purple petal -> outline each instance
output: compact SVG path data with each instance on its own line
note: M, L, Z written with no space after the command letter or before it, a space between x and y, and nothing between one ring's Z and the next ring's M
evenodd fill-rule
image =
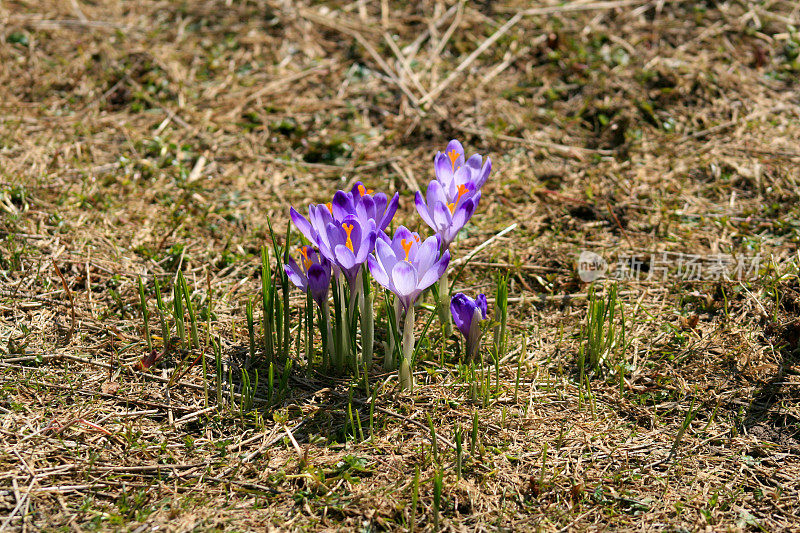
M377 222L376 218L380 215L376 208L376 200L371 196L364 196L356 205L356 212L361 220L371 219Z
M312 224L303 216L292 207L290 207L290 218L298 229L304 236L308 240L317 245L317 240L316 233L312 227Z
M391 245L395 256L399 259L405 258L405 252L402 243L403 239L407 241L413 239L412 232L404 226L399 226L395 232Z
M311 292L313 299L322 307L324 302L327 298L331 277L331 271L318 264L313 264L308 271L308 286Z
M434 161L434 170L436 178L441 181L448 183L452 181L453 171L452 163L448 156L445 153L437 152Z
M333 222L332 214L327 205L312 205L309 209L309 221L316 232L322 233L327 224Z
M474 179L477 186L479 188L483 186L487 180L491 171L492 167L491 159L487 156L486 162L480 172L476 175Z
M465 166L469 167L476 170L480 169L482 164L482 158L480 154L475 154L466 160Z
M375 249L377 237L377 232L375 229L370 229L369 232L362 241L357 253L356 260L358 264L363 264L369 254L373 252ZM374 224L370 219L370 227L374 228Z
M327 206L310 206L310 221L317 238L316 243L319 248L321 253L330 260L334 259L327 227L333 220L328 210Z
M345 226L350 227L349 234L350 240L352 243L354 254L362 244L363 238L367 236L363 230L369 228L362 228L362 222L354 215L349 215L344 219L342 220L341 224L345 237L345 244L347 241L348 231L345 230Z
M448 204L448 198L442 185L438 181L434 180L430 182L430 183L426 192L427 205L431 208L437 203L441 203Z
M453 182L453 190L447 190L449 200L455 201L458 193L458 185L465 185L469 186L473 185L475 172L469 166L462 166L456 170Z
M427 288L439 279L446 270L450 260L450 254L449 250L446 250L439 260L425 274L418 284L418 289L423 290Z
M488 305L487 300L485 294L482 293L477 296L476 301L477 306L481 311L484 321L487 317Z
M474 302L468 297L462 293L456 293L451 300L450 308L454 323L459 330L466 339L469 335L472 320L474 315L474 311L476 307Z
M394 292L394 287L392 284L389 276L379 261L373 256L371 255L367 257L367 264L370 272L374 280L382 286L390 291Z
M451 227L456 231L460 230L472 216L475 210L475 204L473 199L468 199L457 207L452 217Z
M447 144L445 151L445 155L449 157L450 151L455 151L459 156L461 160L461 164L463 164L464 150L463 145L457 140L453 139Z
M383 230L379 230L375 232L377 236L376 243L376 247L378 241L382 241L386 244L391 248L392 239Z
M432 285L438 280L440 279L444 271L439 269L439 265L438 263L434 265L426 272L424 274L418 283L418 289L421 291L426 289Z
M433 236L428 238L420 244L416 255L415 262L418 272L424 276L434 263L439 257L439 239L435 236Z
M397 262L402 259L397 257L392 248L383 238L379 238L376 242L376 259L386 273L391 272L392 269Z
M347 235L344 229L340 223L332 222L327 225L325 234L326 233L331 249L335 249L337 245L345 245L347 241Z
M393 218L398 208L399 202L399 193L395 193L383 212L383 215L378 222L378 228L382 230L386 229ZM376 199L376 213L380 213L382 212Z
M284 271L289 279L294 284L303 291L307 291L307 279L295 261L293 257L289 256L286 263L284 265Z
M356 201L362 198L361 190L367 191L365 185L360 181L356 181L351 190L351 194L352 198Z
M355 207L352 194L340 190L335 193L332 202L332 210L334 219L338 221L344 220L347 216L355 213Z
M416 232L413 232L412 235L411 245L408 252L407 259L412 265L414 265L418 272L418 273L422 273L418 269L418 252L420 247L420 243L419 236Z
M372 196L374 204L376 223L378 223L378 229L385 229L380 227L380 222L382 222L384 215L385 217L388 200L387 196L383 193L378 193Z

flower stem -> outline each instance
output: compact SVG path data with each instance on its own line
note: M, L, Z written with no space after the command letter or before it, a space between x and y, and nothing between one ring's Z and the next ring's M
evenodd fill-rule
M445 338L449 338L452 333L452 325L449 307L450 294L448 274L446 269L439 281L438 293L439 299L437 306L440 322L444 330Z
M374 330L374 297L370 290L370 278L365 266L361 271L363 276L362 283L362 290L359 295L360 312L361 320L362 354L361 366L366 364L367 368L371 368L373 360Z
M345 290L345 281L344 276L341 276L338 281L339 300L340 308L336 313L341 316L341 330L339 335L340 341L338 359L340 370L344 370L345 366L350 366L350 356L349 352L350 344L350 317Z
M323 369L329 370L335 355L334 340L330 317L330 306L328 301L326 298L321 309L322 319L319 325L323 345L322 347L323 351L322 355L323 359Z
M413 391L413 376L411 367L414 350L414 308L412 303L406 311L405 320L403 330L403 337L402 346L403 358L400 365L399 377L401 390Z
M374 331L373 297L371 293L362 298L361 304L362 336L362 364L366 364L368 369L372 367L373 357Z
M400 320L401 306L399 298L393 296L392 310L387 310L387 321L388 343L384 344L386 351L384 355L384 362L383 366L385 371L392 371L397 368L394 356L396 343L396 334L399 335L400 329Z

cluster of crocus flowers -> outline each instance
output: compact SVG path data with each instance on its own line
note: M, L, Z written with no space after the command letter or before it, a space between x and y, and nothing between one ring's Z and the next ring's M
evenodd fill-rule
M475 154L466 159L463 145L458 140L451 140L443 153L438 151L434 160L435 179L429 183L424 200L422 193L418 191L415 196L415 205L420 216L436 233L440 238L444 249L448 249L459 233L475 212L481 197L481 189L487 180L492 168L491 159L487 157L485 163L481 155ZM449 293L448 277L446 271L439 284L439 294L443 296L438 303L439 316L447 334L450 335L450 316L447 311L446 297Z
M384 193L375 194L358 181L350 192L338 190L330 203L324 204L311 204L308 209L308 219L291 207L290 216L295 225L309 242L316 246L320 253L332 266L334 285L334 299L341 306L337 311L337 337L332 349L340 365L360 366L363 362L369 364L372 358L373 328L372 297L368 293L369 281L364 279L364 265L369 254L374 251L377 234L389 225L398 207L399 194L395 194L390 200ZM360 361L348 360L353 347L348 334L355 316L356 304L360 309L362 332L362 356ZM339 277L346 279L349 298L345 294L345 288ZM305 290L303 286L295 282L298 287ZM330 318L326 327L330 329Z
M473 215L480 201L481 190L491 171L491 160L477 155L466 158L462 144L455 140L448 144L444 153L438 152L434 161L434 178L428 186L425 197L418 191L415 198L416 210L435 235L424 238L400 225L390 238L387 230L398 208L399 193L390 198L385 193L375 193L359 181L348 191L337 191L330 202L309 205L307 217L291 207L290 218L311 245L300 248L301 265L290 259L285 266L287 276L299 288L310 293L323 312L333 363L358 368L363 364L371 365L373 337L373 298L370 292L370 276L395 297L394 318L398 331L402 322L402 355L400 366L400 388L409 389L413 386L412 361L414 350L414 308L422 293L435 283L439 283L439 317L449 330L450 320L445 301L449 295L447 271L451 255L450 248L459 232ZM466 300L472 303L472 309L482 309L483 319L486 313L485 297L473 301L463 295L456 295L451 306L457 325L467 339L468 352L473 358L479 349L480 327L473 331L474 317L470 317L469 328L463 329ZM332 284L336 316L335 339L331 339L331 321L328 309L328 287ZM350 357L356 347L354 332L357 318L361 321L361 360ZM385 361L393 363L393 347L388 349ZM394 346L394 337L390 334L390 346Z
M476 154L465 160L464 148L458 140L451 140L444 153L438 152L434 160L435 178L428 186L425 200L419 190L415 196L415 204L420 217L440 236L444 249L448 248L458 233L475 212L481 197L481 190L491 171L491 161L488 156L484 164L481 156Z

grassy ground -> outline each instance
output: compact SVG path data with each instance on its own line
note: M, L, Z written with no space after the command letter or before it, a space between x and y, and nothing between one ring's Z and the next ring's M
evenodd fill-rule
M800 105L798 98L800 9L790 0L745 1L473 2L419 2L105 1L0 1L0 489L0 530L189 529L388 530L447 530L797 530L800 526L800 423L798 238ZM218 335L235 390L248 339L244 303L261 290L259 249L268 242L267 217L282 235L289 206L323 201L358 178L377 190L401 192L399 220L418 226L411 192L432 178L432 155L454 137L494 160L480 208L453 251L460 258L515 221L518 227L478 253L456 286L493 295L498 274L510 275L509 357L491 371L489 389L474 396L457 369L456 344L434 326L426 337L414 397L398 394L396 376L373 370L367 386L379 392L372 415L363 380L309 373L298 360L283 394L271 401L263 367L253 410L242 411L239 399L206 408L200 364L167 386L180 358L175 352L144 372L136 367L147 351L135 279L142 275L152 304L155 278L170 287L178 269L185 275L202 312L200 335ZM595 251L612 265L633 256L654 272L653 252L762 257L756 280L691 281L674 268L664 280L623 280L615 323L626 339L614 345L604 375L587 374L582 387L577 361L587 317L586 286L575 273L576 258L582 250ZM452 445L457 427L464 432L463 474L458 477ZM433 498L438 475L442 476L441 498ZM428 415L434 423L437 446L432 446Z

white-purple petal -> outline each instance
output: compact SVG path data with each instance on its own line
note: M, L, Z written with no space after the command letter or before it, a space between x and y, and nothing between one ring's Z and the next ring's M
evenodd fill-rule
M485 163L479 172L475 175L475 182L478 188L483 186L487 180L491 171L492 167L491 159L488 156Z
M411 296L417 289L417 273L414 267L409 263L405 261L400 261L394 265L391 274L392 281L396 289L398 295L403 296Z
M390 291L394 292L394 287L389 276L379 261L373 256L371 255L367 257L367 264L373 279L379 284Z
M448 206L441 202L438 202L433 205L433 219L436 231L439 232L443 231L450 227L452 223L452 215Z
M454 139L449 142L445 150L445 154L449 157L450 151L454 151L458 154L463 157L464 155L464 149L462 144L458 140Z
M343 245L339 244L340 245L336 245L334 250L337 261L340 267L344 270L349 270L354 268L357 264L355 255L350 249Z
M415 206L419 215L428 226L435 230L434 222L430 214L429 209L424 200L421 193L418 190L415 195Z
M416 255L415 262L417 266L418 272L423 273L427 271L439 257L439 240L436 236L428 237L428 238L420 244Z
M431 208L437 203L441 203L448 204L448 197L445 189L443 185L434 179L430 183L426 192L427 205Z
M480 169L482 164L482 156L479 154L474 154L468 158L465 164L465 166L469 167L476 170Z

